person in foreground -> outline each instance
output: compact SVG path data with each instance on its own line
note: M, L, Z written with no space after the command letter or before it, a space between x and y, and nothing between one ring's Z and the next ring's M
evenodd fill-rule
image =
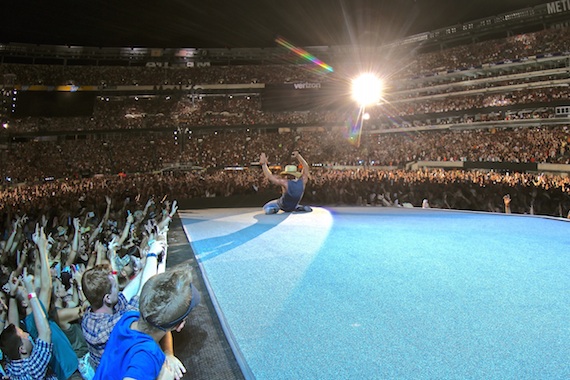
M119 291L117 275L110 264L106 263L96 265L85 272L82 277L82 289L90 305L82 318L82 331L88 345L89 353L88 361L89 367L87 376L89 380L93 372L98 366L113 328L125 313L132 310L137 310L140 293L145 282L157 273L158 255L164 249L165 243L161 240L157 240L152 243L146 256L144 269L121 291Z
M174 331L179 332L184 328L189 314L200 301L200 295L191 282L192 278L189 268L181 268L163 272L152 277L144 284L139 301L139 311L127 311L115 326L108 341L100 363L95 373L94 379L180 379L186 371L183 365L174 366L168 361L159 344L162 338L169 332Z
M7 359L6 371L10 379L40 379L57 380L56 376L50 373L49 363L52 356L51 330L46 315L34 290L34 280L33 276L27 273L27 268L24 268L23 281L25 288L28 293L28 299L30 303L38 333L38 338L34 341L27 332L24 331L19 327L13 324L8 325L0 335L0 347ZM12 289L16 289L20 281L12 275L11 280L12 284L10 295L11 299L15 299L15 293ZM15 303L9 307L17 307Z
M301 211L309 212L313 210L308 206L303 206L299 204L304 194L305 187L309 178L309 166L305 159L300 155L298 151L294 151L291 156L299 161L302 167L300 173L296 165L286 165L285 170L280 173L283 177L279 177L273 174L268 167L268 159L265 153L261 153L259 161L262 167L263 172L266 178L272 183L280 186L282 190L282 194L280 198L275 200L270 201L263 206L265 214L274 214L282 210L286 212Z

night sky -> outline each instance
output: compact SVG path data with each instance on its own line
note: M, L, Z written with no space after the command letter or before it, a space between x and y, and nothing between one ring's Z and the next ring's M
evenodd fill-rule
M314 46L356 44L381 44L397 38L480 18L549 2L542 0L294 0L153 0L115 0L111 1L61 0L0 0L2 19L0 23L0 43L14 42L63 45L102 46L214 48L219 47L273 47L275 36L280 35L299 46Z

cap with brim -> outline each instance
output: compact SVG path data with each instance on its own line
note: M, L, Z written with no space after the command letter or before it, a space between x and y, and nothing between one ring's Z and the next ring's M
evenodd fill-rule
M166 331L176 326L182 322L189 314L195 306L199 304L201 298L200 294L193 284L191 284L191 288L192 294L191 302L188 308L181 316L170 322L161 325L157 325L149 321L145 318L143 318L146 322L155 327L163 331Z
M284 175L291 175L296 177L297 178L298 178L302 176L302 173L297 170L297 166L293 165L287 165L284 170L279 174Z

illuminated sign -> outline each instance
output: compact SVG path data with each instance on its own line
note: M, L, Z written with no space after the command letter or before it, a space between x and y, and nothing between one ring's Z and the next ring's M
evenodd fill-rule
M570 0L558 0L560 1L555 1L547 4L548 15L549 14L550 14L566 12L570 10Z

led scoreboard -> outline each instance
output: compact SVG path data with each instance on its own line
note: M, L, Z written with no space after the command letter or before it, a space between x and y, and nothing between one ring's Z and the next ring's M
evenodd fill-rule
M28 116L39 117L58 117L81 116L92 116L96 96L94 92L73 92L51 91L18 91L14 98L12 106L12 113L14 117L24 117Z

